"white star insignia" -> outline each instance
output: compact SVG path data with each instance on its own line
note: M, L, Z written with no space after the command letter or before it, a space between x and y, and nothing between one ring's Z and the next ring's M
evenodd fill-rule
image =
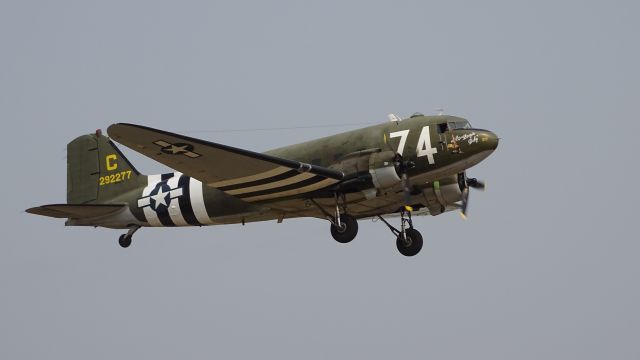
M158 193L152 196L152 197L155 202L155 206L156 208L161 204L167 207L166 198L167 193L164 193L161 187L158 191Z
M178 146L174 145L171 145L171 147L169 150L174 154L178 154L187 152L186 147L187 149L187 145Z

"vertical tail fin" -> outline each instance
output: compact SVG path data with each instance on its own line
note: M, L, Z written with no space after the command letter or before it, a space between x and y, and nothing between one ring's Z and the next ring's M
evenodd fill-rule
M67 147L67 204L107 203L128 192L144 185L146 177L139 173L109 139L98 130L95 134L83 135L70 142Z

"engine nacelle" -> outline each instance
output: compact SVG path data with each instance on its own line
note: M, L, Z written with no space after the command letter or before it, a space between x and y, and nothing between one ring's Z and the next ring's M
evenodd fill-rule
M431 215L437 215L452 209L454 204L462 200L462 190L459 183L457 174L432 182L431 185L423 190L423 194L426 201L425 205L428 208Z
M373 184L376 189L384 189L392 187L400 183L401 179L395 167L394 161L395 153L391 151L385 151L381 152L375 153L369 157L369 172L371 175L371 179Z
M385 151L375 148L360 151L343 157L340 162L331 167L343 172L348 180L342 183L342 187L351 191L362 191L366 198L370 199L379 195L379 190L391 188L397 184L401 183L401 179L395 167L394 160L396 154L392 151Z

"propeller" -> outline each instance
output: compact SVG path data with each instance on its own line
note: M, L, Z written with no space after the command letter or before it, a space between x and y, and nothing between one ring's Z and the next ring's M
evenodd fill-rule
M411 200L411 186L410 181L407 174L407 170L415 167L415 163L412 161L404 161L400 154L396 154L394 160L394 164L401 178L401 184L403 191L403 201L404 209L408 211L414 211L410 204Z
M471 188L478 189L476 190L484 191L486 187L484 182L475 178L467 178L465 172L458 174L458 182L462 192L461 201L460 214L463 219L467 219L467 214L469 202L469 193Z
M482 181L475 178L471 178L466 180L467 186L478 190L483 191L485 190L485 183Z
M410 211L414 211L410 204L411 200L411 186L410 181L407 174L407 170L415 167L415 163L412 161L405 161L400 153L396 152L393 160L395 168L401 179L401 184L403 191L403 206L405 210ZM393 114L388 114L389 121L397 123L398 125L401 120L397 115ZM387 146L390 151L395 151L391 145L388 141L386 134L384 136L384 142Z

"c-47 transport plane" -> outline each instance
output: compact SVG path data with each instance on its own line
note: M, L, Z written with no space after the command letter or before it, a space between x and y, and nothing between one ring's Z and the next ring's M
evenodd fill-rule
M133 234L142 227L198 226L227 224L309 217L329 220L331 236L340 243L348 243L356 237L359 219L378 218L392 231L400 254L414 256L422 249L423 237L413 226L412 215L438 215L454 209L466 214L470 188L484 189L483 182L467 177L465 171L489 156L498 146L498 138L493 132L474 128L465 119L448 115L428 116L417 114L403 120L391 114L389 122L260 153L134 124L118 123L108 127L108 138L99 130L92 134L80 136L67 145L67 203L46 205L27 209L29 213L65 219L68 226L97 226L129 230L118 239L123 248L130 246ZM175 172L146 176L137 171L116 147L112 139L169 167ZM394 227L383 215L399 215L399 227Z

